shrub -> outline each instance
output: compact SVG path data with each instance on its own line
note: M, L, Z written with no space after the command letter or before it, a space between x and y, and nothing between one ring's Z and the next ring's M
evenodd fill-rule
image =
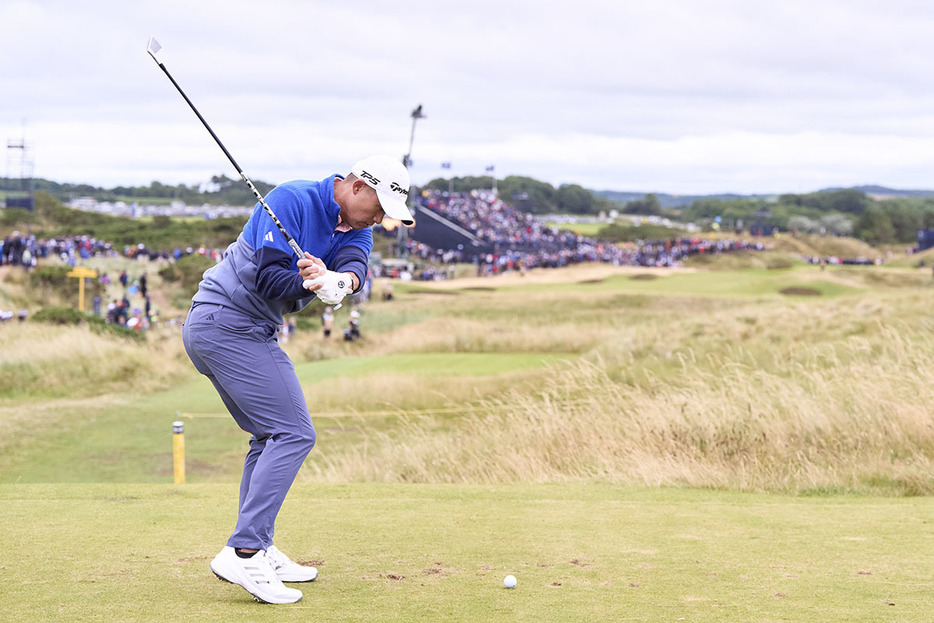
M48 307L38 311L32 316L32 320L38 322L43 322L51 324L79 324L83 321L87 321L88 317L87 315L72 308L68 307Z
M48 307L40 310L31 317L34 322L40 322L63 325L74 325L87 324L90 330L98 334L110 334L118 337L127 338L140 342L145 341L145 333L119 325L108 323L100 317L89 315L69 307Z
M167 266L159 271L159 276L166 282L171 282L176 283L193 294L196 290L204 271L214 265L214 260L196 253L184 256L174 263Z
M52 266L41 265L29 273L29 285L36 288L46 287L57 288L67 288L69 279L67 273L71 271L71 267L66 265Z

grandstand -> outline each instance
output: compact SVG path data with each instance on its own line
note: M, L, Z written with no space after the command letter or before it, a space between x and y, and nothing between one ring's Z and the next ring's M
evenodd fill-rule
M425 190L414 202L416 224L408 234L407 249L411 257L444 262L470 262L478 265L478 274L488 274L539 267L559 267L582 262L604 262L619 265L654 267L675 266L690 255L745 250L762 250L766 247L761 243L701 240L696 237L644 242L622 246L589 238L567 231L547 228L543 220L503 202L496 194L488 190L476 190L469 193L460 193Z
M917 242L915 249L916 252L924 251L933 247L934 247L934 229L922 229L918 231Z
M415 204L413 214L416 221L416 226L410 230L409 237L416 241L427 245L435 249L450 250L458 250L465 261L472 261L475 257L488 254L493 251L492 245L479 238L478 236L447 217L443 213L430 209L426 206Z

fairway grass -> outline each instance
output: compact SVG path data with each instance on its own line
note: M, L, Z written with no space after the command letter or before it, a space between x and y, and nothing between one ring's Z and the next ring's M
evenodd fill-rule
M390 621L408 622L589 621L922 621L930 618L930 570L934 564L931 522L934 500L857 497L792 498L784 496L691 490L626 488L592 484L474 486L358 484L297 484L287 499L277 525L277 544L296 560L315 564L321 573L316 583L299 585L305 596L300 604L280 606L257 605L241 588L215 580L207 565L223 544L235 518L236 484L176 485L132 484L40 484L0 486L0 516L7 544L0 560L3 583L0 599L4 619L21 623L59 621ZM519 578L515 591L501 587L507 573Z

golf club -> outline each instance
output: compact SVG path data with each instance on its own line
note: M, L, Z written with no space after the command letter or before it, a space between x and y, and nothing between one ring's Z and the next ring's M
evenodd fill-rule
M152 35L149 39L147 50L149 54L169 79L210 134L257 199L285 238L290 247L299 258L304 259L306 255L299 245L286 230L249 177L244 172L198 110L161 61L157 57L157 53L163 48ZM310 285L310 280L305 280L304 284L306 288ZM338 303L333 307L338 310L342 304Z

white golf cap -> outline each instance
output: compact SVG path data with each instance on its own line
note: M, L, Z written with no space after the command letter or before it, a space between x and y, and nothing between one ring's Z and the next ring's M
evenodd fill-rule
M376 190L381 206L387 217L401 221L404 225L412 225L415 221L407 206L410 183L410 179L407 169L400 160L384 155L374 155L357 162L351 169L352 174L365 181L368 185Z

